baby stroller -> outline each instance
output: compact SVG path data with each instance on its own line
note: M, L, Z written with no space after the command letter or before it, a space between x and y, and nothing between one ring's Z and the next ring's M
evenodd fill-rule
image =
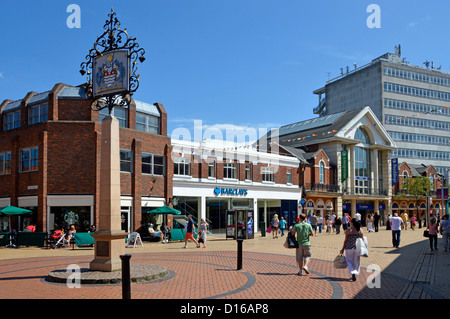
M52 249L64 247L65 249L65 234L60 230L55 230L50 237L50 246Z

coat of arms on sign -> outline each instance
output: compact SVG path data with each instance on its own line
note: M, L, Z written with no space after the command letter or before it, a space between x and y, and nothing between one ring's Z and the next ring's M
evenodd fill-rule
M104 55L98 56L94 62L93 74L94 90L94 95L98 94L101 95L120 92L128 89L127 85L128 71L127 73L128 63L127 51L115 51Z

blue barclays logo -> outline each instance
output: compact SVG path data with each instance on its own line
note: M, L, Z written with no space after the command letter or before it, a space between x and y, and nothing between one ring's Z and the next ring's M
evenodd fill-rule
M221 188L217 187L214 189L214 193L216 196L223 195L246 196L248 195L248 191L247 189L229 188Z

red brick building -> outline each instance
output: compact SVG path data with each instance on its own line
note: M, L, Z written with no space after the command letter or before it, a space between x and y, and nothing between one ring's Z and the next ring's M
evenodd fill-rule
M416 165L403 162L399 164L398 172L399 174L399 181L392 189L393 196L392 207L392 213L402 214L406 211L409 219L413 216L422 222L426 220L427 198L426 196L414 196L408 193L404 185L407 180L419 177L426 177L429 179L431 187L428 193L432 200L428 208L434 213L432 214L442 215L445 209L446 199L443 204L437 193L443 189L442 180L436 169L431 165Z
M19 231L29 223L36 223L37 231L50 231L58 227L65 227L69 224L75 224L80 231L85 231L93 224L98 224L99 200L99 169L101 121L106 113L92 110L82 87L75 87L64 84L57 84L50 90L42 93L30 92L22 99L16 101L6 100L0 104L0 124L2 128L0 142L0 206L12 205L31 209L34 214L30 217L22 217L14 222ZM171 151L171 143L167 133L167 114L163 106L158 103L152 105L133 100L128 109L116 107L113 112L120 122L122 227L126 231L138 229L144 217L142 210L147 211L167 203L172 196L172 181L173 165L170 159ZM0 219L0 231L7 229L7 219Z

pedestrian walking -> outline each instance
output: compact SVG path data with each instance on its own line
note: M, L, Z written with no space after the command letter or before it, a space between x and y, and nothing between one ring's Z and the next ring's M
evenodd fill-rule
M332 212L331 221L332 221L332 225L333 233L335 232L335 224L334 224L336 216L334 212Z
M299 246L296 250L296 260L298 264L299 268L298 276L302 276L304 271L305 274L309 274L309 266L311 255L311 246L309 237L314 235L311 225L306 222L306 217L303 213L299 215L300 222L294 225L291 231L291 234L296 237Z
M332 230L332 222L331 218L329 219L328 219L326 223L327 225L327 230L326 232L330 234L331 234Z
M414 232L416 223L417 220L415 216L413 215L411 218L411 228Z
M317 226L319 230L319 234L320 233L322 232L323 224L323 217L318 214L317 222Z
M274 215L271 222L272 228L273 239L278 238L279 221L278 216L279 215L275 214Z
M447 252L450 247L450 224L449 215L447 214L443 216L443 219L440 225L440 233L443 237L444 251Z
M312 227L314 234L314 236L317 236L317 222L318 222L317 218L313 213L310 218L310 223Z
M360 222L353 218L350 222L350 228L345 231L345 239L343 245L343 247L339 253L343 254L345 250L346 263L351 275L351 281L356 281L356 280L360 273L360 256L357 251L356 246L356 242L358 238L364 238Z
M386 218L386 230L391 230L390 218L391 218L390 214L388 214Z
M342 222L341 218L337 216L335 219L335 228L336 234L340 234L340 230Z
M406 210L401 216L401 217L403 221L403 229L406 230L407 230L408 222L408 213L407 215Z
M435 250L438 250L437 245L437 238L438 230L437 221L436 217L431 217L430 220L428 227L427 225L428 232L428 236L429 238L431 251L433 251L433 245ZM433 244L434 242L434 246Z
M379 228L379 226L380 216L378 212L375 212L374 217L373 215L374 228L375 232L378 232Z
M398 213L394 213L394 217L390 218L390 224L392 232L392 239L393 247L398 248L400 244L401 231L403 222L402 218L398 216Z
M348 229L348 225L347 225L349 221L348 214L346 213L344 213L342 220L342 224L344 232Z
M372 232L374 232L373 225L373 218L370 214L367 216L367 220L366 225L367 223L367 229L369 233Z
M197 247L198 248L200 248L200 246L196 239L194 237L195 230L195 226L191 215L188 215L188 220L186 224L185 244L183 247L183 248L187 248L187 244L189 240L193 240Z
M282 238L284 236L284 232L286 228L286 224L287 224L285 219L283 218L285 217L281 217L280 220L280 226L281 234Z
M198 230L199 236L199 241L198 239L199 244L202 243L203 243L203 248L206 248L206 241L207 233L207 229L209 225L202 217Z

